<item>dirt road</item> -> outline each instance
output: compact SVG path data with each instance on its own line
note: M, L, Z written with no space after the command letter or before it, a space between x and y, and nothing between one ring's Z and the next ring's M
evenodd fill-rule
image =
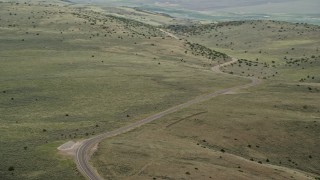
M91 149L98 143L107 138L113 137L126 132L130 131L143 125L158 119L164 116L175 112L195 104L206 101L212 98L223 94L230 93L234 91L254 86L260 83L260 80L253 78L248 78L252 80L252 82L248 84L234 87L220 90L212 93L196 97L196 98L185 103L178 105L156 114L126 126L113 131L104 133L100 135L93 137L82 142L78 147L75 154L76 161L78 168L88 179L93 180L98 180L102 179L93 167L89 164L90 154ZM229 65L239 60L233 58L232 61L213 67L212 70L216 73L222 73L219 68L221 67Z
M107 138L113 137L127 132L137 128L150 122L157 120L166 115L173 113L190 106L195 104L209 100L220 95L232 93L238 90L247 88L255 86L261 83L261 80L253 77L246 77L225 73L220 70L221 67L227 66L238 61L239 60L233 57L231 61L212 67L212 71L216 73L223 73L227 76L236 76L249 79L252 81L247 84L224 89L208 94L199 96L189 101L179 105L173 107L141 120L136 122L113 131L107 132L104 133L83 141L75 143L69 142L63 145L58 148L59 150L64 151L68 154L74 155L77 166L80 171L87 179L94 180L99 180L103 179L97 172L89 163L90 157L92 153L92 149L94 149L98 143ZM294 174L298 174L304 177L309 177L306 179L310 179L309 173L299 171L283 167L282 167L269 164L261 166L268 166L280 169L287 172L293 172ZM160 29L164 33L176 39L180 39L179 38L170 33ZM249 161L241 157L235 157L247 161ZM235 156L235 155L230 154L230 156Z
M175 39L178 40L179 40L179 38L173 34L169 32L162 29L159 29L160 31Z

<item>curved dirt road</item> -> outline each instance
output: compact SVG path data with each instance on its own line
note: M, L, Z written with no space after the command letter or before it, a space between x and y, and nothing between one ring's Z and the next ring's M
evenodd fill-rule
M93 180L98 180L103 179L95 170L89 163L91 153L91 149L101 141L104 139L116 136L120 134L124 133L139 127L143 125L158 119L164 116L180 110L195 104L206 101L212 98L223 94L230 93L237 90L255 86L261 82L259 79L249 77L245 77L252 80L252 82L248 84L234 87L220 90L216 92L196 97L196 98L185 103L178 105L156 114L126 126L113 131L107 132L102 134L83 141L81 145L77 148L75 156L78 168L88 179ZM238 61L238 60L232 57L232 61L213 67L212 70L217 73L224 73L220 71L221 67L229 65Z

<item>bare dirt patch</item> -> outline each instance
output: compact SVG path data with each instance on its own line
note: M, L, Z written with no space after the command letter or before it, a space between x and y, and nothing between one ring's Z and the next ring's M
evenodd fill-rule
M82 143L82 141L75 142L73 141L68 141L68 142L62 145L57 148L61 154L72 156L74 156L76 152L76 151L78 148Z

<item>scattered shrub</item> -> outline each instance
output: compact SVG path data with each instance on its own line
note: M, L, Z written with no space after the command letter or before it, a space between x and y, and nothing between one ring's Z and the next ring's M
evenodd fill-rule
M8 169L8 171L14 171L15 170L14 166L10 166Z

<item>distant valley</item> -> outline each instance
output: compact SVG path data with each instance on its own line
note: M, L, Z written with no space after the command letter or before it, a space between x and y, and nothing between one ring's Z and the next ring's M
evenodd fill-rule
M319 11L320 7L320 2L317 0L243 0L213 0L215 1L207 0L189 1L179 0L145 0L141 1L135 0L130 1L128 0L123 0L119 1L111 0L106 1L104 0L69 0L75 3L81 3L96 4L108 6L119 6L138 7L145 10L156 12L165 13L175 17L211 21L219 21L244 20L273 20L295 22L305 22L318 25L320 24L320 15Z

